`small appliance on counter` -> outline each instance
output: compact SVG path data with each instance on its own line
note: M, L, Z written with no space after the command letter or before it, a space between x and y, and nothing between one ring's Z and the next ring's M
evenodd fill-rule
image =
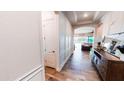
M107 48L105 47L100 43L102 42L98 42L97 45L96 49L100 51L101 50L105 50Z
M120 52L120 56L119 54L120 57L120 60L123 60L124 62L124 45L120 45L122 46L117 46L117 48Z

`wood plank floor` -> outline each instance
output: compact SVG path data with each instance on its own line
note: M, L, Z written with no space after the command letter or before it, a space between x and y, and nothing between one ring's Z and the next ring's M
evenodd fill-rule
M46 69L45 73L46 71L46 80L53 81L99 81L100 79L96 71L92 65L92 64L89 57L89 52L85 51L81 51L78 47L74 52L73 54L63 68L61 72L57 72L55 69L48 67L44 68Z

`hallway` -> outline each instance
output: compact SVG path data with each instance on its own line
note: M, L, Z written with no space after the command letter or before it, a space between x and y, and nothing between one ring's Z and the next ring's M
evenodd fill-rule
M76 48L73 54L63 68L61 72L59 72L55 71L55 69L47 67L46 68L46 80L50 80L50 81L54 80L58 80L62 81L67 80L67 81L71 80L72 82L72 80L81 81L98 81L100 80L98 76L96 71L92 65L91 61L90 63L89 52L85 51L82 52L80 48L80 44L76 44Z

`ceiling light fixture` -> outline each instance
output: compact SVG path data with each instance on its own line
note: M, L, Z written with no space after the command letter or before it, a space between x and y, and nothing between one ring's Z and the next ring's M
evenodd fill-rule
M84 13L83 17L86 17L84 18L88 17L88 14L87 13Z

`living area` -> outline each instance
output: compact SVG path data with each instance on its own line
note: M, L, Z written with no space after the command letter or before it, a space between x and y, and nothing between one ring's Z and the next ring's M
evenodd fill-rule
M81 49L79 50L86 51L90 51L92 49L94 41L94 35L95 29L92 27L81 27L74 30L74 41L75 47L79 47Z

